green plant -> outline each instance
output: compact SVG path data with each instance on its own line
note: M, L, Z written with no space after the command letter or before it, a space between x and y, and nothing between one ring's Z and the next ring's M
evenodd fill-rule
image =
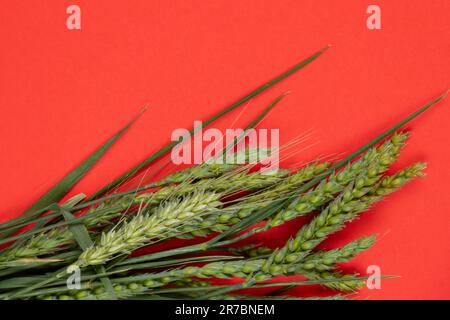
M40 199L19 218L0 224L0 244L6 245L0 252L0 299L129 299L133 298L164 299L190 298L201 299L254 299L252 295L234 294L240 288L284 287L263 299L291 299L285 289L297 286L318 284L344 293L358 290L366 278L355 273L345 274L339 266L374 245L375 237L366 237L355 240L340 248L317 251L317 246L384 197L422 174L426 164L416 163L393 174L386 173L398 156L409 134L395 131L444 98L445 94L410 115L343 159L333 163L315 161L296 170L284 169L266 175L254 170L251 165L221 164L210 162L175 172L160 180L130 190L120 191L114 188L166 153L180 141L169 144L88 198L81 194L62 204L58 203L67 192L93 165L131 124L127 125ZM304 225L280 248L268 248L252 241L242 246L240 241L307 214L312 215L312 220ZM203 123L207 125L293 73L321 55L324 49L296 65L288 71L250 93ZM66 284L69 271L79 270L83 273L81 289L69 289ZM194 244L180 242L174 247L159 249L155 244L199 236ZM253 128L285 95L280 95L245 129ZM240 278L240 283L215 285L213 278L233 279ZM344 299L348 296L334 293L328 297L307 297L303 299ZM279 276L303 276L304 281L280 281ZM150 252L134 256L135 250L149 246ZM28 225L26 230L15 232Z

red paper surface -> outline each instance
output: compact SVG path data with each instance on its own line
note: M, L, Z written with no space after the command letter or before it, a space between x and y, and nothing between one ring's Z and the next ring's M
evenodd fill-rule
M0 5L0 177L0 211L2 220L16 216L130 119L146 104L151 107L71 193L91 193L168 142L173 129L182 127L191 128L194 120L205 119L248 92L328 44L333 45L325 54L301 71L248 103L219 122L218 127L243 126L274 98L284 91L292 91L263 122L260 127L280 128L281 140L285 143L312 128L316 134L301 147L310 146L290 160L290 164L306 161L319 155L342 155L353 150L418 107L449 88L450 50L450 2L445 0L423 1L299 1L183 1L100 1L36 1L3 1ZM450 106L448 98L407 127L414 132L395 169L419 160L428 162L427 177L413 182L378 205L329 241L330 246L341 245L357 237L375 233L379 235L377 245L345 266L364 274L368 265L380 265L383 274L394 274L402 277L383 281L381 290L363 290L360 298L383 299L450 299L450 201L448 196L450 152L448 147ZM68 30L66 26L66 7L75 3L81 7L81 30ZM366 9L372 3L381 7L382 30L368 30ZM270 236L282 243L286 236L284 229L279 229Z

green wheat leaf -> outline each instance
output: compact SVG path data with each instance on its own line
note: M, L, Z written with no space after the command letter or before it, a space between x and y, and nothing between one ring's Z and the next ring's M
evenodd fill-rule
M327 46L306 59L297 64L287 71L249 93L220 112L203 122L202 126L206 126L228 113L257 95L261 93L305 66L321 55L325 51L330 47ZM125 173L107 185L102 188L89 198L88 201L100 196L132 176L145 167L157 159L171 150L175 146L183 140L182 136L180 140L172 142L160 149L148 158ZM189 135L195 134L199 129L201 127L195 127L189 133Z

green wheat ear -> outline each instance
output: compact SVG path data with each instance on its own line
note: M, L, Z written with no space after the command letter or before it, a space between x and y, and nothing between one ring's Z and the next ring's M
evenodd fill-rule
M148 244L153 240L160 240L166 237L171 237L179 232L177 229L183 225L196 224L203 219L202 217L215 211L223 204L220 202L221 194L200 191L180 199L176 199L166 202L150 214L147 212L141 213L135 216L130 220L125 222L114 229L102 234L100 240L93 246L84 251L75 264L82 267L90 265L96 265L103 264L118 254L128 254L133 250Z
M422 163L417 163L400 171L392 176L384 177L378 185L366 187L370 178L366 172L361 175L352 183L346 187L339 197L333 201L317 216L309 223L301 228L293 239L289 240L284 247L273 252L263 267L263 271L272 273L279 268L278 264L285 263L291 263L301 261L320 243L329 235L342 229L344 224L356 218L358 214L366 210L374 203L416 177L424 175L422 171L426 166Z

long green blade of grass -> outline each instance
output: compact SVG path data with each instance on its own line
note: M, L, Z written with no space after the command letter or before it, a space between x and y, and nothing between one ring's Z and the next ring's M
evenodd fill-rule
M288 94L286 92L278 97L273 101L253 120L245 127L243 133L239 136L231 143L227 147L224 151L231 149L234 146L247 134L249 129L251 129L261 121L268 113L271 110ZM149 189L154 187L156 183L150 183L150 184L134 189L123 192L116 193L109 196L102 197L88 202L86 202L74 207L75 210L78 210L105 200L131 194Z
M228 113L257 95L268 89L290 75L294 73L308 64L318 57L330 47L327 46L306 59L297 64L287 71L249 93L217 114L203 122L203 126L207 126L222 116ZM93 199L102 195L132 176L157 159L171 150L175 146L183 140L182 138L178 141L172 142L160 149L148 158L131 169L107 185L102 188L89 198L88 201ZM199 127L195 127L189 133L190 135L194 134L198 131Z

